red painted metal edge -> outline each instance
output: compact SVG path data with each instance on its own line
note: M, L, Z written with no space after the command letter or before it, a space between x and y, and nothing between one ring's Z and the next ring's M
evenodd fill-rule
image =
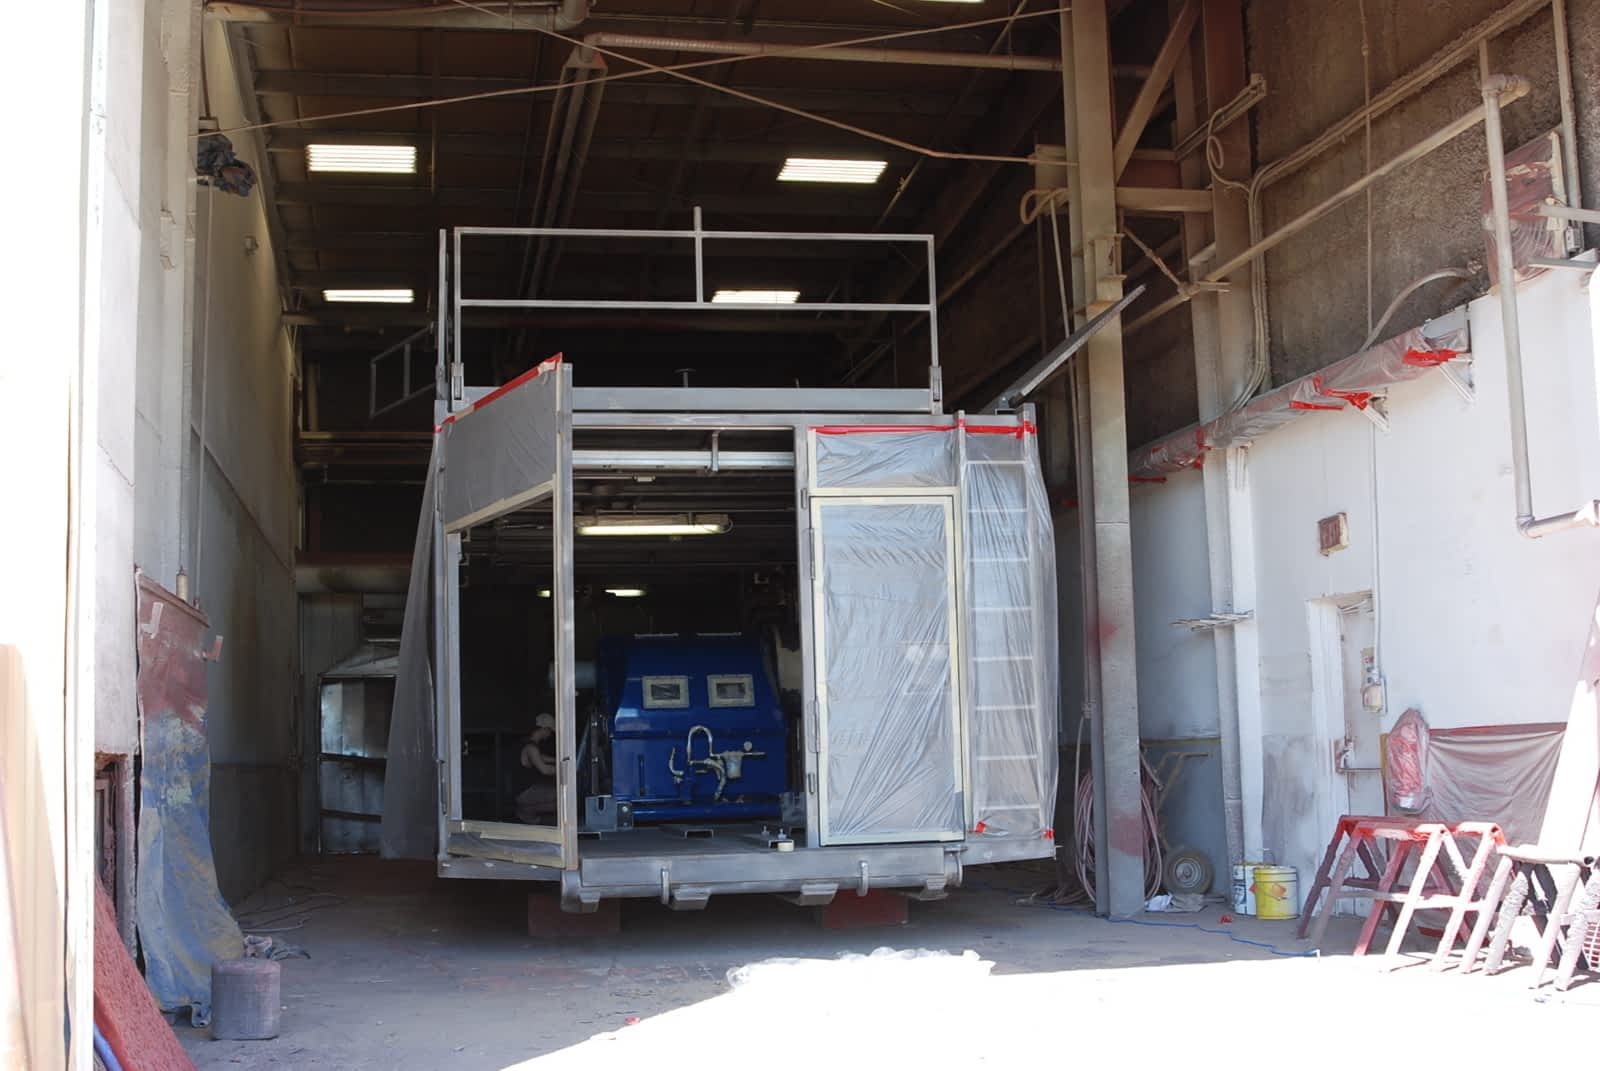
M455 422L459 418L479 410L516 388L559 366L563 361L563 354L558 353L497 388L459 412L446 417L434 430L436 434L444 427Z

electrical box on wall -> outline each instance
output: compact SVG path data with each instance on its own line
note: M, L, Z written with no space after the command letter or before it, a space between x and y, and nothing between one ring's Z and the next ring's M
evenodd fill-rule
M1326 556L1349 547L1349 527L1347 513L1341 512L1318 521L1319 550L1322 555Z

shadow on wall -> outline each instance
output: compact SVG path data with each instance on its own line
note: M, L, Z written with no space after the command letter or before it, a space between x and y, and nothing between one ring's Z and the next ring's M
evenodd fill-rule
M46 785L59 786L60 777L47 777L36 726L42 712L30 709L22 652L14 646L0 643L0 969L14 976L0 980L0 1067L57 1067L66 1064L59 1026L65 1013L61 998L66 985L62 957L65 904L56 880L59 865L52 833L60 826L49 821Z

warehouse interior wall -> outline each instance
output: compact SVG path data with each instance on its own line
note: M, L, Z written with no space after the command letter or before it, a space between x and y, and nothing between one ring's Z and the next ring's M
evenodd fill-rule
M211 833L221 891L234 901L257 885L298 847L298 772L297 619L294 572L297 494L293 454L293 413L297 360L293 338L283 322L279 282L260 189L243 198L202 187L198 204L193 407L190 418L191 441L198 454L195 475L198 511L191 520L195 596L225 641L221 660L211 668L208 722L212 763ZM221 26L207 24L204 41L205 105L224 127L245 124ZM235 150L249 160L248 143L242 138Z

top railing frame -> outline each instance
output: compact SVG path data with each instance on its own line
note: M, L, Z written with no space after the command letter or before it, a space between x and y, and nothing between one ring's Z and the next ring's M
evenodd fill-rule
M794 313L839 312L890 313L922 313L928 317L930 346L929 389L936 410L943 399L938 336L935 240L932 234L728 230L706 230L699 206L694 207L691 229L638 229L526 227L459 227L441 230L439 248L438 339L450 341L439 347L441 381L449 385L451 407L465 396L462 311L473 308L680 311ZM495 237L692 240L696 300L616 300L531 298L472 298L462 293L463 238ZM796 302L791 304L712 302L706 294L704 244L716 241L787 241L921 244L925 250L927 293L923 302ZM443 365L447 351L451 357L447 376Z

